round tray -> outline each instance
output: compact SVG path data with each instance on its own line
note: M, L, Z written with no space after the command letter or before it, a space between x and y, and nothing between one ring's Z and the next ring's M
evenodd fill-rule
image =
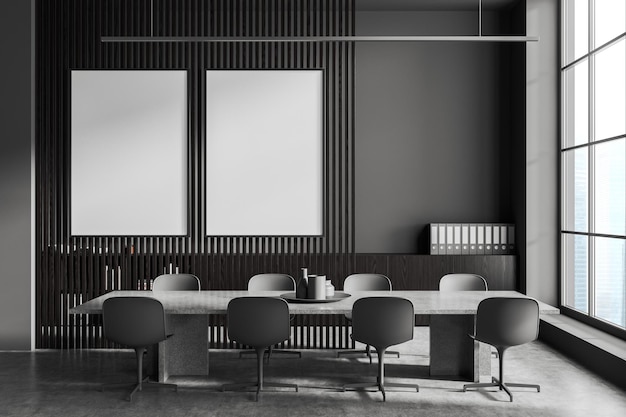
M296 298L294 292L286 293L280 295L280 297L284 299L289 302L298 303L327 303L336 302L342 300L351 296L351 294L340 291L335 291L334 296L323 299L308 299Z

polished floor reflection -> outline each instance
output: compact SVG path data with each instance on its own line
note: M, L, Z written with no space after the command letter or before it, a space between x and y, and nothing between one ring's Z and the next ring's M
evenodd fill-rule
M290 390L263 393L259 402L255 404L253 392L220 392L221 384L256 378L256 362L253 358L238 359L238 351L211 351L210 378L178 378L179 392L166 389L145 391L136 394L132 403L125 401L126 390L120 389L99 392L100 383L134 381L134 352L102 350L72 351L0 352L0 415L5 416L165 416L359 416L527 416L608 417L626 414L626 392L606 382L542 343L537 342L511 349L507 354L507 375L510 381L537 383L542 386L541 393L520 389L515 391L515 402L509 403L506 394L497 391L461 392L463 381L436 380L428 377L428 333L426 328L418 328L413 341L399 347L401 359L386 358L386 375L390 381L418 383L421 392L389 390L386 403L382 403L382 394L373 392L340 392L343 384L376 378L376 363L370 365L365 358L349 357L336 358L333 351L304 351L302 359L276 356L266 368L266 380L297 383L300 388L298 394ZM491 364L497 373L497 359Z

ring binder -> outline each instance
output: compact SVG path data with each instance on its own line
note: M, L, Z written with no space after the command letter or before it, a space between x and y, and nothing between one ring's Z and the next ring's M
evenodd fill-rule
M454 254L467 255L485 255L511 254L515 253L515 224L493 223L432 223L429 225L430 235L430 255L450 255Z

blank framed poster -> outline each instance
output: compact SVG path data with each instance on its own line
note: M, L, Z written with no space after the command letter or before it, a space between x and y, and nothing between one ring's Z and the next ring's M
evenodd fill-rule
M322 235L323 211L323 75L321 70L207 70L206 77L206 232L208 236L309 236Z
M187 71L109 70L76 70L71 72L71 235L187 235Z

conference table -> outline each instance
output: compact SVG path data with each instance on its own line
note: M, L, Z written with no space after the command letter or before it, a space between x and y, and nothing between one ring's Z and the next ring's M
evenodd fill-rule
M528 297L516 291L468 291L450 292L394 290L393 292L383 291L354 291L348 297L332 302L289 302L290 314L349 314L356 300L363 297L378 296L390 296L406 298L412 302L416 315L430 315L430 375L434 377L480 381L481 377L490 380L491 368L491 351L489 346L472 340L468 335L473 333L475 315L480 301L490 297ZM139 296L152 297L162 302L168 321L168 327L175 335L158 345L158 380L165 381L171 376L209 375L209 356L208 335L209 315L226 314L229 301L236 297L253 296L263 296L280 297L285 291L206 290L202 291L112 291L70 309L71 314L102 314L102 304L106 298L124 296ZM539 301L540 314L559 314L559 309Z

